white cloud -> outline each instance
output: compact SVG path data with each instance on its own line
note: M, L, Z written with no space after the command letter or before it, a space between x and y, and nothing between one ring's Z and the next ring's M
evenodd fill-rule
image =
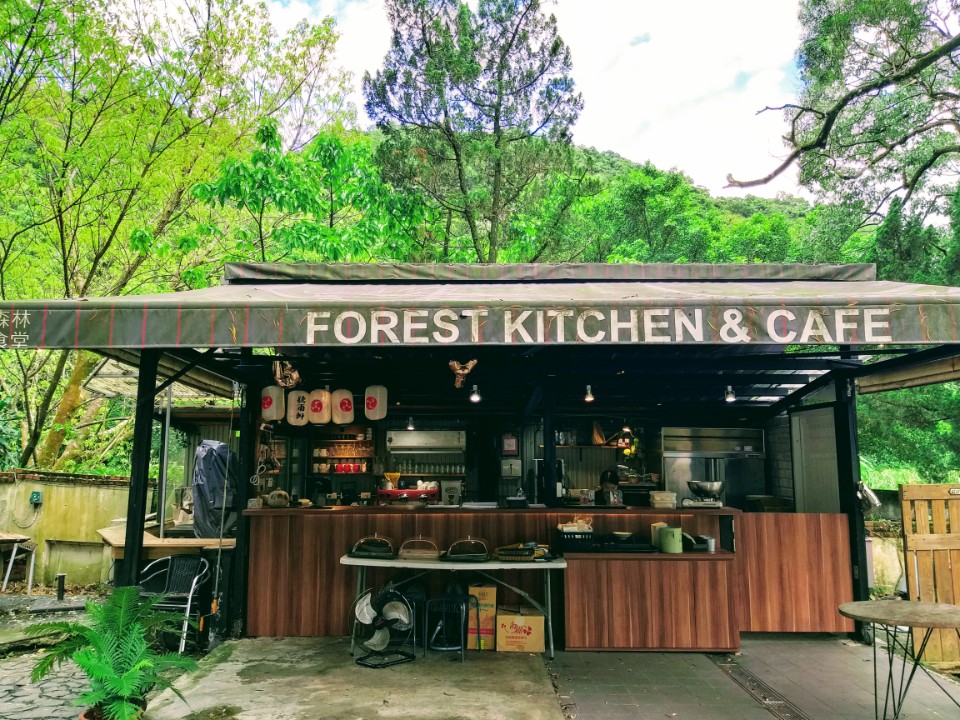
M755 113L762 108L793 100L791 71L794 52L799 41L796 0L690 0L684 3L665 3L648 0L561 0L545 7L557 16L560 33L571 49L577 86L584 96L584 109L574 132L575 143L612 151L638 162L649 160L660 168L678 168L715 194L746 194L723 189L727 172L742 180L767 174L786 153L781 138L785 128L781 112ZM363 118L360 88L364 71L376 71L389 47L389 27L381 0L270 0L269 5L274 22L283 31L304 17L314 20L334 14L341 37L338 46L338 63L354 73L355 102ZM752 194L771 195L778 191L797 192L792 170L775 183L749 190Z

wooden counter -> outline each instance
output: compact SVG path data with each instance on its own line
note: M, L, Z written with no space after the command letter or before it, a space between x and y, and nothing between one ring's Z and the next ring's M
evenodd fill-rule
M628 530L649 538L650 523L662 521L691 533L724 537L724 525L735 526L736 553L634 554L566 554L569 565L564 577L564 593L554 593L556 617L564 615L567 649L736 650L740 630L830 632L847 630L851 624L835 611L839 603L851 599L852 585L844 515L749 514L726 508L717 510L628 508L624 509L580 508L508 510L488 509L426 509L408 506L245 510L250 522L250 539L247 634L257 636L326 636L347 634L347 618L355 593L355 571L338 562L360 537L380 533L399 543L418 534L434 538L442 549L468 535L485 539L490 548L532 539L556 547L557 524L581 516L591 516L595 533ZM505 571L508 582L538 597L541 591L531 573ZM376 587L390 579L388 572L371 570L368 581ZM500 604L516 604L520 599L510 593L497 597Z
M359 538L376 533L391 538L398 546L404 539L420 535L434 538L442 549L469 535L484 539L491 549L523 540L555 545L557 523L571 520L575 516L591 516L595 532L629 530L648 535L650 523L660 521L682 526L686 532L714 534L721 516L740 515L738 510L680 510L657 511L646 508L605 509L601 508L500 510L496 509L426 509L407 506L380 506L321 509L265 509L244 511L250 520L250 548L247 614L247 633L256 636L315 636L346 635L347 617L355 594L355 571L339 564L339 557L350 550ZM540 587L529 573L515 571L504 576L509 582L537 596ZM377 586L389 579L385 573L370 572L370 582ZM498 597L499 603L518 603L519 597Z
M690 552L679 554L566 554L568 565L565 576L566 650L640 650L735 651L739 649L739 631L735 609L736 555L721 551L716 553Z

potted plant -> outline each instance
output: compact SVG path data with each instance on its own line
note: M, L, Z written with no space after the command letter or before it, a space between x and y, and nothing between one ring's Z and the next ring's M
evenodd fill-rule
M33 625L27 631L34 635L59 633L64 637L46 652L34 666L31 677L36 682L67 660L72 660L88 677L90 689L74 702L78 705L86 705L87 709L80 715L81 720L133 720L142 716L146 705L146 694L155 687L170 688L183 700L182 696L163 675L165 671L176 668L195 669L196 664L192 659L173 653L157 653L153 645L159 633L178 628L184 619L180 615L158 611L153 607L163 599L159 597L141 598L137 587L114 588L103 603L87 602L85 622L52 622Z

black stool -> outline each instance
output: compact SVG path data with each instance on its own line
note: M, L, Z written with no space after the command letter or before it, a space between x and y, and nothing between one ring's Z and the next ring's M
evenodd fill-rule
M427 600L424 615L423 636L424 658L428 647L432 650L443 651L454 651L459 650L461 655L461 662L465 661L465 651L467 643L467 632L466 622L470 606L476 609L477 626L479 630L479 601L475 595L455 594L441 594ZM435 641L439 633L448 629L451 620L458 622L457 627L460 642L456 645L436 645ZM428 633L431 614L439 618L432 634Z

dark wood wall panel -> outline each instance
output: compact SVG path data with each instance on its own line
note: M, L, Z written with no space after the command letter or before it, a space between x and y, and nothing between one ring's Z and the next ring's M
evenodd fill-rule
M852 577L847 516L839 514L749 513L739 517L737 523L737 548L744 592L740 593L740 622L742 631L793 632L852 632L853 622L839 615L837 608L842 603L852 600Z

